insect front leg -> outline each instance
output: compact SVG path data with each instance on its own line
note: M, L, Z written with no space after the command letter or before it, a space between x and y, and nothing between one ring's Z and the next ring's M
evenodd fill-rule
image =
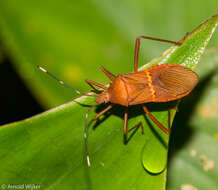
M88 150L87 135L88 123L87 125L88 117L88 113L99 104L95 104L97 105L94 105L87 110L85 118L85 123L84 134L85 148L87 163L88 167L90 167L91 166L90 161L89 153ZM114 106L114 104L109 105L107 108L106 108L93 118L93 120L96 120L97 119L106 112Z
M97 120L98 118L109 110L115 105L113 104L110 105L103 110L94 117L93 120Z
M100 66L100 68L111 81L113 81L115 79L115 75L114 75L110 72L107 70L102 66L101 68Z
M90 85L91 89L92 87L96 93L100 93L103 91L96 89L98 88L93 87L96 86L102 89L106 90L109 89L105 86L101 84L91 80L86 79L85 82Z

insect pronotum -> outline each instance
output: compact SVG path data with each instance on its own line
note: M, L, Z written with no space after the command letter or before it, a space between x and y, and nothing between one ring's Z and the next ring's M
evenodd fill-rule
M88 151L87 138L87 127L88 113L95 107L99 104L111 102L112 103L94 117L93 120L97 120L99 117L112 108L115 104L119 104L126 107L124 114L124 121L123 132L125 136L126 134L132 130L139 127L142 127L142 134L143 132L143 126L141 122L140 122L131 128L127 130L128 116L128 107L134 105L141 104L143 109L146 113L151 119L164 133L169 134L170 130L170 111L168 108L168 128L164 127L150 112L145 105L145 103L152 102L166 102L179 99L189 94L193 89L196 85L198 81L198 76L196 73L182 65L170 63L153 66L147 69L142 71L138 71L138 59L141 39L147 39L174 44L179 46L181 42L176 42L162 39L144 36L139 36L136 40L135 44L134 67L134 72L126 74L120 74L116 76L111 73L103 67L100 68L111 81L109 87L93 81L89 80L85 80L93 89L96 94L90 95L81 93L77 90L69 86L62 81L57 78L42 67L38 66L39 69L47 74L56 80L62 85L73 90L79 95L94 96L96 104L89 108L86 113L85 120L84 136L86 156L88 166L90 167L90 160ZM98 89L94 87L98 87Z

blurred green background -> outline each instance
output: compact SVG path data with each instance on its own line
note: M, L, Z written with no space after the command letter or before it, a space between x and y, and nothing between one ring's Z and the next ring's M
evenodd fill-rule
M60 1L50 0L46 1L8 0L0 0L0 67L1 91L0 95L1 101L1 124L23 119L41 112L46 109L60 105L77 97L75 93L62 86L37 69L35 65L40 65L68 84L84 92L91 88L84 82L86 78L104 83L109 82L99 68L103 65L114 74L131 72L133 68L134 45L136 37L140 35L146 35L176 41L181 39L186 33L191 31L200 24L218 11L218 0L202 0L196 1L182 0L150 0L144 1L140 0L112 1L92 0L73 1L65 0ZM209 111L209 120L211 114L215 114L209 122L207 117L202 117L203 110L200 106L194 114L190 113L196 105L192 105L194 94L180 109L174 124L179 126L174 131L172 139L172 148L178 149L185 146L184 141L188 141L195 130L188 128L183 129L181 123L185 121L184 125L191 126L202 124L210 126L209 135L217 132L213 127L217 121L217 106L214 113ZM153 58L160 55L170 45L144 40L141 45L140 66ZM208 47L218 46L218 33L216 31ZM179 168L170 168L169 176L173 177L173 173L179 174ZM211 92L212 99L211 105L215 105L216 97ZM168 187L177 187L178 183L174 180ZM216 55L217 49L213 48L213 53L208 59ZM204 106L211 99L207 97L203 102ZM218 59L214 57L212 66L216 64ZM176 162L177 166L184 167L177 159ZM212 88L218 87L216 80ZM172 162L176 153L172 151ZM199 96L198 91L195 91L194 95ZM211 76L210 71L204 76Z

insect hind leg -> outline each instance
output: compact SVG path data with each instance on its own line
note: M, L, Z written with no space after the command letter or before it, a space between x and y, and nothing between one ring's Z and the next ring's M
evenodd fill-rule
M170 115L169 108L168 111L168 129L161 124L150 112L144 104L142 104L142 107L143 109L153 122L165 133L168 134L170 133L170 118L169 120Z
M135 45L134 61L134 72L137 72L138 70L138 59L140 47L140 40L142 39L146 39L156 41L169 43L177 45L182 45L180 44L182 43L169 40L166 40L158 38L151 37L147 36L140 36L136 38Z

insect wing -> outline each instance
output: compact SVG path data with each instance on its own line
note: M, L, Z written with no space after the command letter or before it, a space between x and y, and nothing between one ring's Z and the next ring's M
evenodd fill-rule
M189 69L183 66L175 64L167 64L166 66L162 65L160 65L159 70L158 68L155 75L151 69L150 73L152 77L152 82L153 88L155 92L155 102L164 102L178 99L183 97L190 93L196 85L198 81L198 77L196 73Z

